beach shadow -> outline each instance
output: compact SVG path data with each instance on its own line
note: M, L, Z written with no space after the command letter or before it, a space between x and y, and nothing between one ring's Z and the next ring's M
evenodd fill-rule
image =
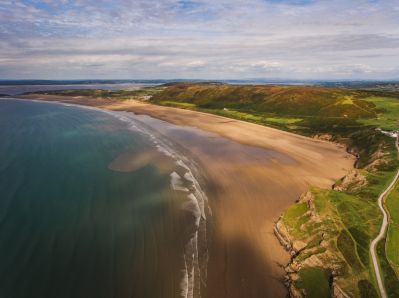
M250 298L265 297L287 297L287 291L284 286L281 274L275 273L276 264L266 262L261 253L257 251L247 238L228 240L220 238L216 235L212 242L210 250L210 257L208 267L208 279L207 284L202 291L203 297L224 297L237 298L246 297Z

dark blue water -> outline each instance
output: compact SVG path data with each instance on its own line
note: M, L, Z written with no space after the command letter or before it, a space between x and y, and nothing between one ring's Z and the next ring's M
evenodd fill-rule
M109 165L122 154L127 152L134 157L135 152L151 152L154 148L150 141L143 135L128 129L126 124L103 112L56 104L8 100L0 100L0 297L69 297L176 297L180 293L184 247L190 236L190 226L193 221L192 216L181 208L181 195L171 189L169 174L154 162L149 162L129 171L110 170Z

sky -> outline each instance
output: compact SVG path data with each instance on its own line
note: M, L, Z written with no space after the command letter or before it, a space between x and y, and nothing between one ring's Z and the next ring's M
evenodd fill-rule
M216 79L280 79L313 80L399 79L399 0L319 0L124 0L0 0L0 79Z

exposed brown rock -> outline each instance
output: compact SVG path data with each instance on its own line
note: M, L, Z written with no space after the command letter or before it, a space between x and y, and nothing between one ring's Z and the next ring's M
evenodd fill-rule
M353 169L342 179L339 185L335 185L333 188L338 191L356 190L366 185L367 185L367 180L365 176L358 170L357 169Z
M316 135L312 138L319 140L328 141L332 141L333 137L332 135L328 134L318 134Z

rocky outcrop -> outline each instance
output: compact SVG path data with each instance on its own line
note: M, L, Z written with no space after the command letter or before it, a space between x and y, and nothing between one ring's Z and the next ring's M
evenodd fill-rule
M380 144L379 148L376 151L376 152L372 154L370 159L371 161L364 169L371 172L375 172L379 170L384 167L388 166L389 162L389 159L388 161L387 156L390 154L386 152L384 152L383 144Z
M345 293L337 284L333 282L332 297L335 298L350 298L350 296Z
M290 253L291 257L290 261L285 268L286 275L285 278L285 284L289 292L290 297L299 298L307 297L303 290L296 287L296 282L299 278L299 272L302 268L309 267L316 267L328 269L331 271L333 277L332 284L332 290L338 293L333 297L346 297L344 296L339 296L340 291L335 291L335 276L338 276L341 269L341 260L336 258L333 252L327 249L331 240L329 234L321 229L315 229L313 233L306 238L302 239L297 239L290 234L290 230L286 225L282 217L275 224L274 231L282 246ZM314 197L311 190L300 197L299 203L306 203L308 210L304 215L308 218L307 222L303 224L303 230L305 230L307 225L313 225L322 221L315 208Z
M291 241L290 242L288 231L287 231L285 226L280 219L275 225L274 229L274 233L276 236L281 245L285 248L286 251L290 252L294 249L293 248Z
M313 138L319 140L327 141L331 141L333 140L333 136L330 134L316 134L318 135L314 135Z
M362 187L367 185L367 179L359 170L355 169L352 169L346 176L333 186L333 189L339 191L355 191Z
M365 169L371 172L375 172L382 168L387 166L389 165L388 161L382 158L377 158L379 159L376 159L368 165Z

